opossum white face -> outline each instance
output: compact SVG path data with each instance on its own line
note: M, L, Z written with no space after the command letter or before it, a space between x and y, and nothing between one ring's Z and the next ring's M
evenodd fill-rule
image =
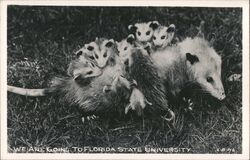
M96 38L96 40L95 41L85 45L85 47L88 51L87 57L90 59L95 61L100 68L102 68L106 66L107 62L109 59L114 53L114 40L112 39L108 40L103 38Z
M181 44L182 52L185 51L186 61L187 59L187 64L191 71L194 75L194 80L201 86L204 91L209 93L216 98L220 100L222 100L226 97L225 94L223 85L221 79L221 58L215 51L212 47L210 47L208 42L203 39L199 38L194 38L196 39L187 39L186 43L185 41Z
M96 64L91 61L87 60L83 60L76 62L75 67L73 71L73 75L75 80L85 79L87 78L96 77L102 74L102 70L97 66L96 65Z
M173 24L172 23L169 27L163 26L158 27L154 32L152 39L153 45L157 48L163 48L167 46L172 40L174 36L175 30L175 25Z
M154 22L142 23L138 23L134 25L129 25L128 28L131 32L135 34L136 40L142 42L147 42L151 40L152 38L153 33L155 29L159 26L159 23L156 21L152 21Z
M135 39L134 35L130 34L128 37L120 42L116 42L118 51L118 55L120 59L125 65L129 65L130 62L131 64L131 50L134 48L133 43L135 40Z

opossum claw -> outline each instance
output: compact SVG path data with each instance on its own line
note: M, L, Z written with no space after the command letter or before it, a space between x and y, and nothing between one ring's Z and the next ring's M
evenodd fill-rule
M149 105L152 106L152 103L150 102L145 98L145 102Z
M166 114L165 116L161 116L161 118L163 118L165 120L170 122L171 121L175 119L175 113L170 109L168 109L169 114L170 112L171 117L170 118L166 118Z
M85 120L85 118L83 116L81 119L83 124L84 124Z
M132 107L130 103L129 106L128 104L125 108L125 113L126 115L131 108Z
M137 81L133 79L134 80L130 81L130 88L138 86L137 85Z

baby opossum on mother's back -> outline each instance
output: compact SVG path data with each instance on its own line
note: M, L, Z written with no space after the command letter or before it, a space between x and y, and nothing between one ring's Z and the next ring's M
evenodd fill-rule
M161 115L165 115L169 112L172 116L169 120L173 118L174 116L173 112L169 109L168 102L165 96L166 92L163 87L161 79L157 73L157 67L153 63L148 54L146 50L142 49L141 47L137 48L133 46L133 42L135 39L133 35L129 35L127 39L118 42L118 46L119 54L123 62L126 66L126 70L127 74L130 78L135 80L137 83L135 93L139 91L142 92L137 95L143 101L139 101L141 102L146 101L149 107L145 107L145 113L154 114L158 116ZM143 105L145 103L140 103Z

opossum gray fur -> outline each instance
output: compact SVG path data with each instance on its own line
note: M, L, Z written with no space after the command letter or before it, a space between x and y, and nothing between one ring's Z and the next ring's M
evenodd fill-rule
M186 38L183 42L179 43L177 47L169 47L162 51L156 52L152 55L152 59L159 69L158 72L164 81L166 85L168 90L171 91L172 95L178 95L185 86L187 84L198 84L205 92L209 93L214 97L222 101L225 97L224 89L221 80L221 59L220 57L204 38L198 37L194 38Z

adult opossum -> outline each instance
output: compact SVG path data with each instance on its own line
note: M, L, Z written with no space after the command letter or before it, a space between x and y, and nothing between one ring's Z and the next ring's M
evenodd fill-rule
M221 57L217 54L208 41L207 41L202 37L198 36L194 38L187 38L183 41L179 43L177 47L169 47L164 50L156 52L152 55L152 59L158 68L158 72L160 76L164 81L165 85L170 92L173 97L179 96L183 89L191 84L196 84L200 86L202 90L210 94L219 100L223 100L225 98L225 94L223 86L221 80Z
M103 89L104 86L111 85L115 77L120 76L121 79L123 79L122 75L125 73L122 66L127 64L123 63L119 63L119 58L115 58L111 60L114 62L102 69L101 75L97 76L90 77L89 84L86 85L85 78L83 85L80 81L76 82L73 77L65 78L57 78L53 85L53 90L60 94L63 99L70 104L79 106L85 113L101 115L109 115L113 112L117 113L118 112L124 114L125 108L129 103L129 97L131 93L129 85L123 83L119 83L115 92L104 92ZM171 110L169 110L167 101L165 98L165 92L161 83L161 79L157 74L157 69L149 58L145 50L139 49L134 49L131 53L131 60L129 68L127 70L125 77L125 82L127 77L136 81L138 85L137 89L138 88L150 103L152 103L152 106L146 108L150 113L154 113L158 115L164 115ZM80 73L87 73L86 74L95 72L82 72ZM10 88L7 90L14 92L14 90L9 90ZM42 96L43 95L48 92L43 92ZM84 78L84 74L80 76ZM92 63L89 64L92 66ZM39 95L37 94L32 96Z

